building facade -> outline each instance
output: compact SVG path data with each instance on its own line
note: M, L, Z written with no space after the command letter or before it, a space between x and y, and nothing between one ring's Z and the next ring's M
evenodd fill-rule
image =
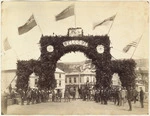
M12 89L13 88L15 88L17 76L16 78L16 69L10 69L8 70L2 70L1 75L1 90L4 91L8 91L8 89L11 82Z
M120 88L121 87L121 83L120 78L118 74L119 73L114 73L112 76L112 87L115 88Z
M59 90L62 92L62 97L64 97L65 87L65 72L64 72L61 70L57 68L56 69L55 73L56 85L55 91L56 89L56 91ZM33 73L32 73L29 78L29 86L32 88L36 88L37 87L38 79L40 77L37 76Z
M92 84L93 86L96 82L95 73L91 72L91 70L87 69L83 72L78 72L66 73L65 83L66 85L66 89L68 87L72 87L79 88L86 85L87 83L87 82Z
M142 67L137 67L135 71L136 73L136 78L137 76L136 81L136 88L139 92L141 87L142 87L142 89L146 92L148 92L149 82L148 83L149 79L149 75L148 68Z
M62 94L63 99L64 98L65 86L65 72L64 72L58 68L56 68L55 75L56 82L57 84L55 89L57 90L61 90Z
M4 90L8 92L9 91L8 89L11 82L11 85L14 90L16 88L15 84L16 86L16 79L17 81L16 73L16 69L11 69L13 70L6 70L2 71L2 82L1 80L2 84L1 82L2 86L2 90ZM62 91L62 92L64 96L65 86L65 73L61 70L57 68L56 67L55 76L55 77L57 84L55 89L58 90L58 89ZM29 78L29 87L34 88L36 88L38 83L38 79L39 77L37 76L33 73L32 73Z

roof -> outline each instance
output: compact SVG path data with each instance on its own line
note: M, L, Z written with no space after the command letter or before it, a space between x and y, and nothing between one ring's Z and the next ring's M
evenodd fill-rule
M11 71L16 71L18 69L14 68L11 68L13 69L3 69L2 72ZM66 73L64 72L58 68L56 68L55 73ZM32 72L32 76L35 76L34 72L33 74Z
M144 86L144 85L140 83L136 83L136 85L140 86Z
M145 67L137 67L135 70L135 72L145 73L149 73L149 69Z
M70 73L66 73L66 75L95 75L95 73L91 72L74 72Z
M64 72L58 68L56 68L55 73L66 73Z

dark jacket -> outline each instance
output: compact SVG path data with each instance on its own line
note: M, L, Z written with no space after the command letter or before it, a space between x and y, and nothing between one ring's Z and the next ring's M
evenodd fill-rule
M143 100L144 98L144 91L142 89L140 92L140 100Z

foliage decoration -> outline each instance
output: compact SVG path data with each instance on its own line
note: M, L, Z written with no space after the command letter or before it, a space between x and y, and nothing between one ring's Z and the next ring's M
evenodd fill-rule
M126 59L122 60L113 60L111 63L111 69L113 73L118 73L119 76L122 83L122 86L126 87L128 86L133 87L135 86L135 82L136 74L135 75L136 62L132 59Z
M106 34L105 36L85 36L79 37L59 36L42 36L40 42L41 47L41 51L40 60L38 61L34 60L24 61L18 61L17 66L17 88L21 88L28 87L29 76L34 72L39 76L38 86L41 88L55 88L56 84L56 81L54 75L56 67L57 61L65 54L73 51L74 52L78 51L84 53L86 57L92 60L92 64L94 64L96 69L96 75L97 83L96 83L98 87L102 86L105 88L110 86L111 82L112 74L116 71L119 75L124 86L125 85L132 85L131 81L134 81L134 74L135 62L132 60L126 60L120 61L122 60L111 61L110 46L110 42L109 38ZM81 42L81 40L85 42L88 46L86 46L76 43L70 43L74 41L75 40L77 40ZM97 51L97 46L103 46L104 50L104 52L100 53ZM53 46L53 51L51 52L47 51L47 46ZM71 44L69 45L64 46L63 42L67 42Z

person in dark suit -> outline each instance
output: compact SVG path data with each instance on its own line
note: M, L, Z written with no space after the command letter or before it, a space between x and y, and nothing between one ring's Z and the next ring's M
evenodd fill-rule
M132 94L131 87L129 85L127 88L127 98L129 106L129 111L132 111L132 103L131 105Z
M18 90L20 91L18 91L20 95L21 101L21 105L24 105L25 95L25 91L21 89Z
M140 98L141 108L144 108L144 103L143 105L144 99L144 92L141 86L140 91Z
M132 91L133 96L133 100L135 104L136 103L138 94L138 92L134 87Z
M32 92L31 88L28 88L27 93L26 91L26 95L27 105L29 105L31 101L31 96Z
M56 94L54 90L52 90L52 102L55 102L56 98L55 100L56 97Z
M12 89L12 87L10 83L9 88L9 92L11 95Z

